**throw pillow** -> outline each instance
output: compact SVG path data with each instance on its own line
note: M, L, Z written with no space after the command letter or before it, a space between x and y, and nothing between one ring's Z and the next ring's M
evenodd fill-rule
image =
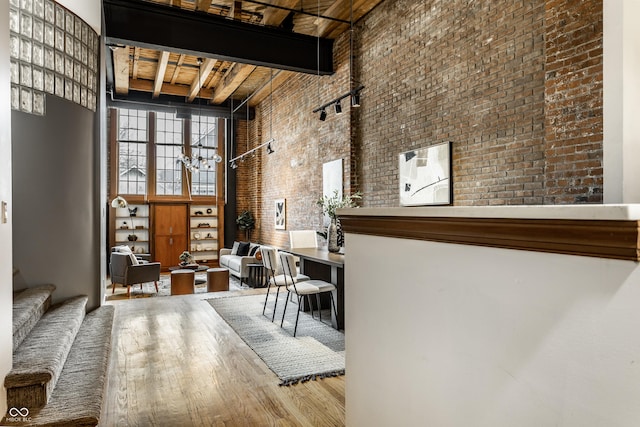
M131 253L128 255L131 261L131 265L137 265L139 264L138 260L134 254L132 253Z
M122 246L118 246L114 247L114 251L120 253L132 253L132 251L130 247L126 245L120 245Z
M239 242L235 241L237 242L234 242L231 253L231 255L238 255Z
M249 252L250 244L249 242L240 242L238 247L237 254L237 255L242 256L247 256Z
M257 251L258 253L259 245L251 244L250 247L248 255L250 256L254 256L255 258Z

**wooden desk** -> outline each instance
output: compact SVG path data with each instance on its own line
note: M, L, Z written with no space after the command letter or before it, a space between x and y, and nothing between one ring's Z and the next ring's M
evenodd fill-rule
M315 248L296 248L286 250L300 258L300 272L311 277L313 279L322 279L335 285L337 289L333 294L337 312L332 312L332 325L337 329L344 329L344 255L329 252L325 249Z

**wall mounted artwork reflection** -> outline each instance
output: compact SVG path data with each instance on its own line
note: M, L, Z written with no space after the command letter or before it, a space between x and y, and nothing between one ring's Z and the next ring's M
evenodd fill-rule
M405 152L399 154L399 178L400 206L447 205L452 204L452 187L451 178L452 174L451 165L451 141Z
M97 101L99 36L89 25L73 13L52 0L10 0L9 14L11 97L11 109L37 115L45 115L45 96L57 96L96 112Z
M285 199L276 199L275 202L275 229L285 230L286 226L286 204Z

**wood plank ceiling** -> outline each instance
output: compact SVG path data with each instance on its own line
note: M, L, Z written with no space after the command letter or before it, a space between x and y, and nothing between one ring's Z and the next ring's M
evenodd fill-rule
M232 98L236 103L250 97L248 104L253 107L269 95L271 90L283 84L294 72L207 57L202 59L185 53L151 49L139 46L111 46L113 71L112 88L119 99L126 99L130 94L144 92L153 99L166 95L183 98L186 105L199 99L211 105L227 105ZM384 0L260 0L243 1L233 0L146 0L151 3L161 4L199 13L205 12L232 20L263 26L289 29L294 33L323 38L334 39L348 29L352 6L354 23ZM333 19L317 18L319 16Z

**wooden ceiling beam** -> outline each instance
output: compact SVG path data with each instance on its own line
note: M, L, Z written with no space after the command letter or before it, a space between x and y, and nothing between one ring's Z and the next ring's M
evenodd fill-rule
M162 94L184 97L186 98L190 92L190 87L183 85L176 85L168 83L163 83L161 91ZM153 92L154 88L154 82L150 80L145 80L139 79L137 80L130 80L129 85L130 91ZM211 99L213 96L213 90L204 88L199 91L201 98L206 99Z
M276 91L275 90L287 81L290 77L294 75L295 73L289 71L279 70L273 77L272 82L267 81L261 88L254 92L252 96L249 101L249 106L254 107L261 103L262 101L270 95L272 90Z
M216 88L214 92L213 101L214 104L220 104L226 100L249 76L257 67L254 65L236 63L233 67L229 69L218 86Z
M113 50L113 64L114 74L115 90L117 94L128 94L129 88L129 70L130 66L129 47L115 47Z
M207 12L211 6L212 0L197 0L196 3L196 10L200 11L204 11Z
M172 77L170 81L171 84L175 84L175 83L180 71L180 67L181 67L185 59L186 55L184 54L180 54L177 63L176 63Z
M136 46L135 48L134 46L133 64L132 71L132 78L137 80L138 76L138 68L140 56L140 48Z
M214 59L206 58L202 64L200 64L200 70L198 74L192 82L188 96L188 102L192 102L198 94L203 85L217 61Z
M341 0L337 0L322 14L325 16L349 21L351 13L350 1ZM344 24L336 21L324 19L316 19L316 23L318 26L318 33L322 37L326 37L331 34L336 30L343 32L345 28L348 28L348 24ZM363 6L369 0L353 0L354 20L356 19L355 11Z
M266 25L278 26L283 22L285 18L289 15L290 11L277 8L267 8L263 14L263 19L261 24ZM278 6L286 8L293 9L297 8L300 0L274 0L271 2L274 6Z
M234 0L232 3L231 9L230 9L228 17L237 20L241 20L242 14L242 1Z
M162 86L164 82L164 77L168 63L169 55L169 51L162 51L158 60L158 64L156 70L156 72L153 89L153 98L157 98L159 96Z

